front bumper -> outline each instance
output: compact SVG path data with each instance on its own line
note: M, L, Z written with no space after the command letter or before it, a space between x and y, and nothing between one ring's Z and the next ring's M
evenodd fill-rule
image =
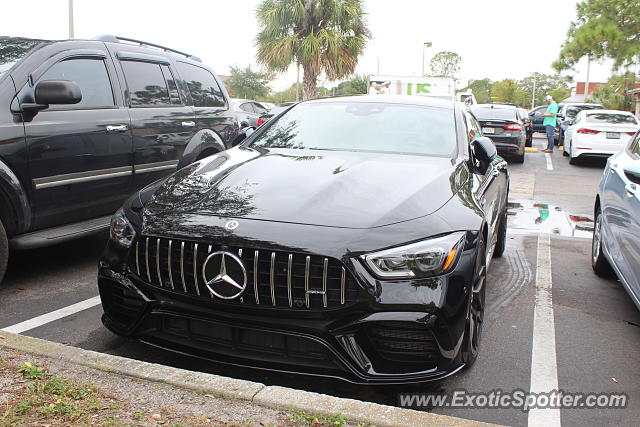
M463 367L460 351L462 344L475 258L475 247L471 246L464 251L453 271L441 277L411 281L379 282L357 261L345 264L361 288L347 305L326 309L297 310L286 307L267 307L244 304L229 304L209 297L205 298L154 285L121 262L112 262L123 257L115 255L120 249L110 242L99 268L98 283L104 310L103 324L116 334L141 340L155 346L230 365L284 372L337 378L360 384L393 384L421 382L441 379L454 373Z

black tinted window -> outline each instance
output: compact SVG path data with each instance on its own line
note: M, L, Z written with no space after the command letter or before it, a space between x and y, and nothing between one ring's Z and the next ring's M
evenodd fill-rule
M50 68L40 77L39 81L50 80L68 80L73 81L80 87L82 95L82 100L78 104L60 105L51 106L51 109L86 108L96 108L114 106L114 100L109 78L104 61L101 59L71 59L56 63Z
M131 106L146 106L171 105L168 88L159 64L134 61L123 61L122 64L128 88Z
M181 104L180 97L177 86L176 82L171 71L168 66L162 64L161 68L169 91L170 99L172 104Z
M206 69L196 66L180 62L178 62L178 68L181 75L185 81L191 94L193 101L193 105L197 107L220 107L225 105L224 97L220 88L212 74Z

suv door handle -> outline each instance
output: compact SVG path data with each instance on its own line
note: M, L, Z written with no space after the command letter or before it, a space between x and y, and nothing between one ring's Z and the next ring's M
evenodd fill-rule
M106 127L106 131L109 132L124 132L128 130L128 129L127 125L107 125Z
M197 124L193 121L184 121L181 123L182 127L188 128L197 126L195 125Z

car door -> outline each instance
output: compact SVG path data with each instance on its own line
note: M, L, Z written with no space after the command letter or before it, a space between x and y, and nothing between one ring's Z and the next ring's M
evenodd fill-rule
M606 238L611 256L620 273L635 295L640 299L640 183L636 182L624 172L629 167L640 168L640 134L637 134L626 149L612 157L608 167L609 172L605 184L602 203L605 225L610 233Z
M133 183L136 190L176 170L179 161L187 145L195 133L196 127L195 114L192 108L187 105L178 89L174 71L166 58L118 50L119 61L127 87L125 99L128 103L132 126L134 174Z
M32 85L47 80L71 80L78 84L82 93L82 101L72 105L53 105L35 115L31 121L24 124L33 189L34 228L44 228L110 214L119 206L130 192L132 170L130 121L128 113L116 100L120 98L114 96L120 89L113 64L105 50L98 49L68 50L50 58L31 74Z
M531 124L533 131L538 132L544 132L544 128L543 124L544 117L542 117L546 110L547 106L541 106L535 108L529 113Z

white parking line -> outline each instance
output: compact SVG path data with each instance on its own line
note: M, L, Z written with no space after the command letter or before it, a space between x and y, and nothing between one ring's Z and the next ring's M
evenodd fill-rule
M77 303L39 316L33 318L13 325L2 329L4 331L18 334L38 327L43 325L68 316L100 304L101 303L99 295Z
M547 170L553 170L554 168L553 169L552 159L550 153L544 153L545 155L546 160Z
M557 362L556 354L554 318L552 298L551 255L549 234L540 234L538 238L537 259L536 289L533 333L530 389L532 393L550 392L558 389ZM533 409L528 412L528 426L533 426L560 427L560 409Z

